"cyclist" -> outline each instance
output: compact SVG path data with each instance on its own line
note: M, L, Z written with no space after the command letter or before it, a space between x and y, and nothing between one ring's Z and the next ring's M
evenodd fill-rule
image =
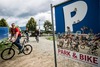
M35 38L38 43L39 41L39 30L37 28L34 33L35 33Z
M13 23L10 25L12 26L10 30L11 32L11 36L10 41L11 41L18 47L19 51L18 55L19 54L22 53L23 48L20 44L21 34L20 30L16 27L15 28L15 24Z
M26 28L25 33L27 38L27 42L29 42L29 36L28 31L29 33L28 28Z

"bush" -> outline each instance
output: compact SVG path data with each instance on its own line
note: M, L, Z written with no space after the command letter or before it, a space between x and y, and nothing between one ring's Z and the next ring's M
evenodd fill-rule
M1 51L10 46L12 44L6 40L8 39L7 38L3 39L0 43L0 51Z

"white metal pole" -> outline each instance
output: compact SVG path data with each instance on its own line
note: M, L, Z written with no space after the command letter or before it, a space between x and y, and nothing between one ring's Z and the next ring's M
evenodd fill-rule
M39 32L40 30L40 22L41 20L39 18Z
M40 20L41 22L40 18L38 23L39 29L39 37L40 35Z
M50 7L51 5L51 14L52 26L53 37L53 41L54 51L54 57L55 67L57 67L57 62L56 51L55 38L55 33L54 28L53 15L53 7L51 3Z

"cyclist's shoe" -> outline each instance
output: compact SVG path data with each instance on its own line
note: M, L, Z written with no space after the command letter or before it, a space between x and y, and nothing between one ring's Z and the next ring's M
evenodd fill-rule
M19 51L18 55L22 53L23 52Z

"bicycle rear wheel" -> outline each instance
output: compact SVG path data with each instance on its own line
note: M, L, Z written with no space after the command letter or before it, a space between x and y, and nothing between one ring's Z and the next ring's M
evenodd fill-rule
M8 60L12 58L15 54L15 50L12 48L8 48L4 50L3 50L1 54L1 58L4 60Z
M32 51L33 50L32 46L28 44L29 45L25 45L23 51L23 52L25 55L29 55Z

